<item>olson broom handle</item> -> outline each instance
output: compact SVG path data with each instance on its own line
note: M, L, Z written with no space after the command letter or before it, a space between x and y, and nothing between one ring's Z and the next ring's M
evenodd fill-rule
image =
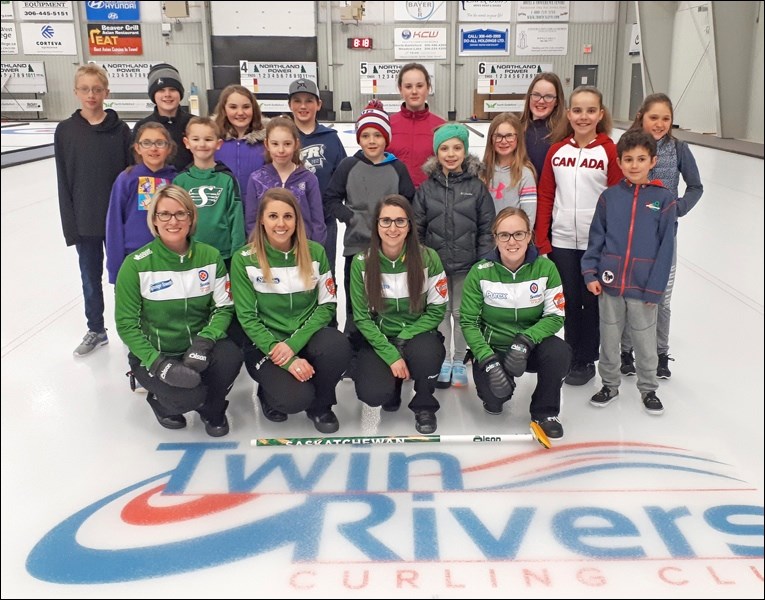
M531 433L501 434L485 435L481 434L471 435L467 434L443 435L434 434L428 435L359 436L303 437L257 438L251 440L251 446L257 447L274 446L354 445L392 445L414 443L505 443L532 440L536 440L547 449L551 447L550 441L536 423L530 425Z

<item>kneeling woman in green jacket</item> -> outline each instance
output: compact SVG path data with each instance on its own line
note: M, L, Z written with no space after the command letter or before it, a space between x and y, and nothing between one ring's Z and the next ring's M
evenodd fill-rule
M249 243L232 256L231 287L239 322L253 344L245 346L245 365L251 377L258 382L258 395L265 418L274 422L286 421L288 415L304 411L320 433L336 433L340 423L331 408L337 403L335 388L350 359L351 351L347 338L336 329L327 327L336 312L336 289L324 247L307 239L305 227L296 198L288 189L272 188L264 193Z
M532 234L528 215L521 208L511 207L500 211L492 225L492 233L497 247L491 254L475 264L468 273L464 284L460 320L464 335L474 356L473 375L478 395L486 412L493 415L501 414L505 402L509 401L515 388L515 379L527 371L537 372L537 384L531 398L530 412L532 420L537 422L549 438L563 438L563 428L558 419L562 381L569 371L572 350L556 333L563 327L565 303L560 276L554 263L540 254L531 243Z
M446 276L437 252L419 244L414 223L414 213L410 202L402 195L387 195L376 206L369 249L356 255L352 261L350 289L354 321L363 339L359 345L355 375L356 393L360 400L371 407L381 406L386 411L397 411L401 403L401 390L404 379L413 379L415 394L408 406L415 414L415 427L421 434L432 434L437 428L436 412L440 406L433 394L437 376L445 355L443 337L437 329L445 314L448 294Z
M242 366L241 350L225 336L235 310L228 291L229 279L221 254L214 247L192 240L197 222L197 210L188 192L175 185L167 185L156 194L148 207L147 224L155 240L126 257L117 275L115 320L119 336L129 349L128 359L135 378L148 392L147 399L160 425L171 430L186 427L185 411L198 411L209 436L220 437L230 432L226 415L227 395Z

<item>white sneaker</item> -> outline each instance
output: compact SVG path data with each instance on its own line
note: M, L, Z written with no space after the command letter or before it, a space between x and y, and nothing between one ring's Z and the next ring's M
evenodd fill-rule
M73 352L74 356L78 357L82 357L90 353L98 347L108 344L108 338L105 330L100 333L89 331L87 332L82 341L75 349Z

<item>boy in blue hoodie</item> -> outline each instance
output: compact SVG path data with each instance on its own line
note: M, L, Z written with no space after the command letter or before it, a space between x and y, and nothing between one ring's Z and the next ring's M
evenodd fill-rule
M656 141L647 133L637 131L624 134L617 144L618 163L626 178L604 191L599 198L589 232L588 246L581 260L582 273L588 290L599 298L600 326L600 352L598 368L604 387L589 400L593 406L605 407L617 396L621 375L620 341L623 329L630 326L634 346L638 388L646 411L655 415L663 413L663 405L654 392L658 389L656 342L656 327L657 309L666 288L672 263L677 213L673 194L658 181L649 181L648 174L656 163Z
M316 175L323 200L331 178L340 163L347 155L337 131L318 122L317 114L321 109L322 103L316 83L311 80L302 78L291 82L289 89L289 107L300 137L300 158L307 169ZM325 248L332 272L336 270L337 221L324 204L324 211L326 230Z

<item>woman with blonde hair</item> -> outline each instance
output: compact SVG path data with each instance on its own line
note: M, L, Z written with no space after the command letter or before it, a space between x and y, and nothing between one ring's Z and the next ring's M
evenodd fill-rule
M242 366L241 350L225 336L235 310L228 291L229 281L224 262L218 250L193 238L197 222L197 210L188 192L176 185L168 185L157 192L148 206L146 223L155 239L128 256L120 268L116 283L115 318L118 334L129 350L128 359L135 378L148 391L147 399L160 425L168 429L180 429L186 426L185 412L194 411L199 413L208 435L219 438L229 432L226 397Z
M336 288L324 247L308 238L298 202L292 192L283 188L272 188L265 192L259 206L258 216L248 244L232 257L231 286L239 322L253 344L245 348L245 364L250 375L259 384L258 393L264 417L273 422L284 422L289 415L304 411L319 432L327 434L337 432L339 423L331 408L337 403L335 388L350 359L351 351L346 337L337 330L328 326L336 311Z

